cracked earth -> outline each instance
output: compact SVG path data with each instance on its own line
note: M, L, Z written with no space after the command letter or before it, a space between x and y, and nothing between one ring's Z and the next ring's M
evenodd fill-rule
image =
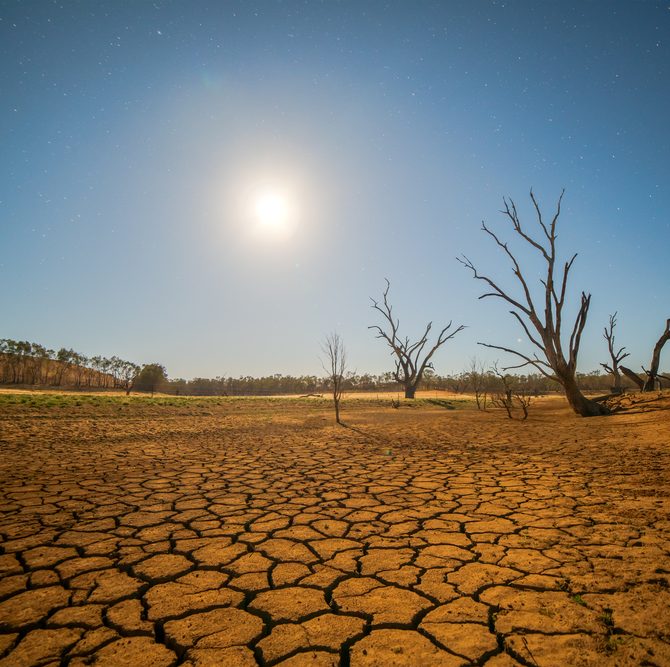
M374 401L347 402L344 415L351 428L334 427L327 404L317 400L224 400L191 410L139 400L66 409L4 405L0 418L0 665L200 667L226 665L328 666L485 664L491 667L570 665L670 665L670 421L667 410L578 420L557 399L538 403L527 422L510 422L495 414L427 406L397 411Z

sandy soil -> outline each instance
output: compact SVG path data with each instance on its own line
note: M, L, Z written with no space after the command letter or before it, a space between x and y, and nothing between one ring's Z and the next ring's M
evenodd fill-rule
M327 402L317 399L127 400L122 397L5 399L0 405L0 665L192 666L221 665L468 665L670 665L670 410L639 402L628 412L606 418L578 419L555 398L537 401L527 422L514 422L455 403L453 410L423 402L416 408L391 409L387 401L354 399L345 405L346 428L334 426Z

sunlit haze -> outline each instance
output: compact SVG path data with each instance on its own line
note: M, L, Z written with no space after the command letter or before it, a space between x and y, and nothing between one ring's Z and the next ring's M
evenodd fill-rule
M579 370L595 370L608 356L602 333L609 314L618 311L617 340L631 352L631 369L645 363L670 311L667 269L670 240L670 39L668 3L644 2L341 2L91 2L3 2L0 7L0 137L0 277L1 337L35 341L51 347L164 364L171 377L321 373L320 342L332 330L342 335L352 370L378 373L394 368L389 352L367 327L377 322L369 297L380 298L387 277L402 334L417 335L431 319L436 329L451 321L468 327L434 356L438 374L462 371L474 354L489 362L504 357L476 345L478 340L529 350L524 334L501 302L478 300L482 288L455 258L463 253L508 287L514 283L509 261L480 229L482 220L512 241L511 231L500 212L503 196L513 197L529 230L535 224L528 194L531 186L549 217L563 188L566 192L559 227L559 251L565 260L578 251L569 288L572 317L582 288L593 296L582 344ZM534 281L536 258L516 245Z

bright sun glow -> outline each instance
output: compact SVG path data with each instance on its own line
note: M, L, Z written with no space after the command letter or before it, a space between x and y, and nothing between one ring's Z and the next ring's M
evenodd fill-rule
M296 230L297 222L297 213L294 201L286 191L277 189L258 189L251 198L251 213L255 224L253 228L254 233L260 237L270 240L289 238L293 236Z
M288 216L288 207L285 198L276 193L270 192L264 192L259 195L256 201L255 208L257 219L264 227L275 228L281 228L286 224Z

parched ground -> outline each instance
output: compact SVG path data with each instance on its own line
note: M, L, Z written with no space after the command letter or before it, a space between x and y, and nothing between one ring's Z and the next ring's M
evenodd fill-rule
M0 408L0 665L98 666L341 665L537 665L670 665L670 411L638 409L608 418L577 419L557 400L539 401L527 422L514 422L455 403L455 411L423 402L416 408L391 409L388 401L350 400L344 408L348 428L335 427L327 403L316 399L243 399L188 400L3 396Z

